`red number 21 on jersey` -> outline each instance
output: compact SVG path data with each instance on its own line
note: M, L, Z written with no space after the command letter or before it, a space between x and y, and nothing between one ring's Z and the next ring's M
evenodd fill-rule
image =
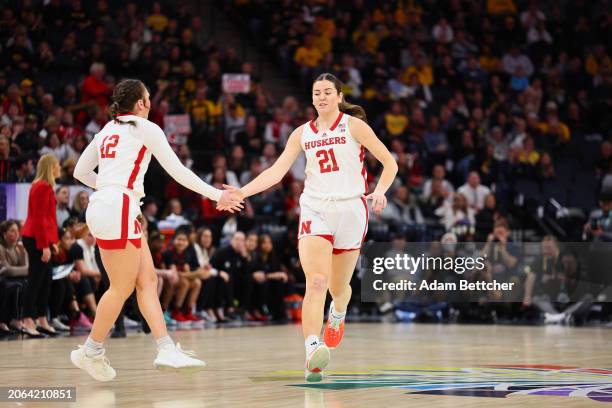
M110 136L107 136L103 139L100 150L101 154L101 158L105 159L106 158L115 158L115 153L116 153L115 149L119 141L119 135L114 135Z
M319 158L320 172L323 173L334 172L339 171L339 167L336 160L333 149L327 150L320 150L316 152L316 157ZM331 165L329 162L331 159Z

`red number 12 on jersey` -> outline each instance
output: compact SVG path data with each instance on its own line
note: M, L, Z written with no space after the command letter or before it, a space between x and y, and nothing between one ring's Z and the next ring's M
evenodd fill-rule
M115 158L115 153L116 153L115 149L119 141L119 135L114 135L110 136L107 136L103 139L100 150L102 159L109 158Z
M336 160L333 149L327 150L320 150L316 152L316 157L319 158L320 172L323 173L339 171L339 167ZM332 163L329 163L330 159Z

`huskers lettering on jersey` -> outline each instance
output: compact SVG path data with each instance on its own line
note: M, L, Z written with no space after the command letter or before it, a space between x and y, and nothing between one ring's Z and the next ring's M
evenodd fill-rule
M309 150L315 148L333 145L340 144L346 144L346 137L334 137L330 138L326 138L321 140L315 140L304 143L304 150ZM325 137L326 135L322 136Z
M364 147L350 134L349 123L351 116L341 112L336 120L330 128L326 130L316 128L314 121L310 122L303 127L301 138L301 145L306 157L306 174L304 194L316 198L348 199L364 195L367 191L367 176L364 161Z

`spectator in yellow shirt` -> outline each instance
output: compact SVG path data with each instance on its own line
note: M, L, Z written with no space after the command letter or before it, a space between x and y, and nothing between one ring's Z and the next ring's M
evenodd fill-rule
M375 54L378 48L380 40L381 40L386 36L387 32L386 28L382 25L378 25L376 29L372 29L371 23L369 19L363 19L360 26L355 31L352 36L352 39L358 50L362 46L369 54Z
M424 86L428 86L432 85L434 80L433 76L433 72L431 67L427 60L425 55L419 54L416 59L415 65L411 65L404 71L403 80L405 83L409 83L409 79L412 74L416 74L418 79L419 84Z
M315 68L320 62L323 57L321 51L314 46L314 40L312 35L307 35L305 39L304 44L297 49L295 53L294 58L295 63L302 67L311 68Z
M161 5L159 1L155 1L152 6L152 13L147 17L146 22L147 26L151 27L154 31L159 32L163 32L168 25L168 17L162 14Z
M535 166L539 162L540 158L540 154L535 150L535 146L533 138L527 137L523 143L523 148L519 151L518 156L518 162L524 164Z
M326 18L320 13L315 16L315 20L314 25L315 29L324 34L329 38L333 38L335 35L336 27L335 23L332 19Z
M481 68L485 71L489 73L494 72L501 72L501 61L499 58L492 54L490 46L486 45L482 49L481 55L479 59L479 63Z
M537 128L542 134L556 137L555 143L558 144L568 142L571 137L570 131L568 126L559 120L557 113L557 108L556 103L551 101L547 103L546 107L547 113L547 120L538 124Z
M407 15L405 11L402 8L398 7L396 11L394 13L394 21L398 26L403 27L407 24Z
M517 8L513 1L514 0L487 0L487 11L489 14L497 16L502 15L517 14Z
M199 86L196 90L194 99L188 104L188 108L187 110L191 117L195 126L203 126L216 124L222 113L222 107L220 103L216 103L206 98L206 94L207 88L204 86Z
M607 71L612 70L612 61L606 53L604 45L598 44L594 49L592 53L587 56L585 69L589 75L594 76L598 76L603 71Z
M401 104L399 102L395 102L391 105L391 109L384 117L386 130L390 138L400 137L405 134L407 128L409 123L408 117L402 110Z
M317 29L317 35L313 39L313 46L319 50L322 55L328 54L332 49L332 42L330 36L325 32L321 30Z
M378 24L382 24L386 21L385 20L386 17L384 11L380 8L382 7L378 7L373 11L372 15L372 19L374 23Z

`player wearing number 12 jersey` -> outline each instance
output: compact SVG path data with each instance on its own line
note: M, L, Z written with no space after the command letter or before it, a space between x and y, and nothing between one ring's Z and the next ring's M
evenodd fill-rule
M110 286L100 300L92 330L85 343L72 352L70 357L73 364L99 381L110 381L117 375L105 355L103 343L126 300L136 288L139 307L150 328L159 348L154 364L157 368L197 370L205 366L203 361L193 358L193 354L183 351L168 335L157 292L157 278L154 268L151 254L140 224L140 200L144 195L143 180L152 155L173 178L186 187L218 202L217 208L233 211L241 208L241 200L236 193L219 190L205 183L191 171L183 166L172 150L162 130L147 119L150 109L149 92L141 81L129 79L118 83L113 94L113 103L109 109L112 119L94 138L84 151L75 167L74 177L97 191L92 195L86 214L87 224L99 247L103 263L110 280Z
M299 256L306 278L306 291L302 307L302 322L306 353L305 377L309 381L320 381L323 377L322 372L329 362L331 349L338 346L343 337L346 308L351 296L350 282L367 229L368 211L366 200L372 200L373 210L378 214L386 205L385 194L397 174L397 164L389 152L365 121L365 113L361 107L344 102L341 83L334 75L325 73L316 78L313 85L312 101L318 115L316 119L297 128L290 136L283 152L273 165L240 190L242 198L256 194L279 182L287 172L302 150L306 155L306 174L304 191L300 198L299 245ZM364 148L369 150L383 165L384 169L374 192L367 196L366 170L364 164ZM325 301L328 289L333 299L321 343L319 336L323 320Z

